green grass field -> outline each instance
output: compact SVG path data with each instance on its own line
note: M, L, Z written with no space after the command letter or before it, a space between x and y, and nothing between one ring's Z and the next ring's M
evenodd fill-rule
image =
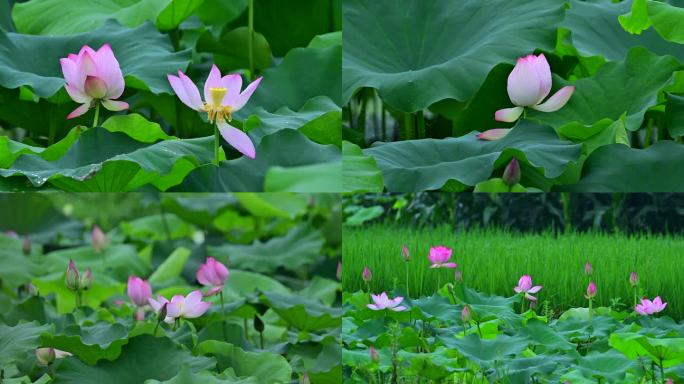
M613 298L621 298L622 303L632 306L634 293L628 283L629 271L636 270L640 278L640 287L644 295L652 298L659 294L668 304L665 313L676 319L684 319L684 237L646 235L631 236L591 233L554 235L550 234L522 234L497 230L475 230L457 233L446 226L434 229L419 230L378 226L361 228L345 228L343 251L343 287L346 292L366 289L361 274L366 264L373 273L371 291L378 292L396 287L406 290L406 267L401 255L402 242L407 245L412 254L408 267L410 296L414 297L433 294L439 283L453 282L453 270L441 269L429 269L428 250L431 245L444 245L455 249L451 260L458 264L463 273L463 280L466 285L485 292L508 296L514 295L513 288L522 274L531 274L535 285L544 285L537 297L542 302L547 299L553 309L560 310L588 304L584 296L589 279L584 274L584 263L589 260L595 270L592 278L599 286L595 305L609 306Z

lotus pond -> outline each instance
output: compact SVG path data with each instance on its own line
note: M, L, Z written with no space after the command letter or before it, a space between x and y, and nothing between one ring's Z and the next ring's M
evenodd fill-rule
M342 100L345 104L343 131L344 191L405 192L430 190L499 192L516 191L641 192L682 191L684 180L675 165L684 162L683 126L684 12L681 1L625 0L535 0L505 1L398 0L389 7L382 1L349 0L343 2ZM505 177L509 165L517 169L513 177Z
M11 191L58 189L71 191L120 192L147 189L166 191L256 192L260 191L335 192L341 190L340 128L341 28L339 0L302 0L293 5L277 0L120 0L88 1L59 0L9 1L0 2L0 190Z
M4 383L287 383L294 382L336 383L341 381L339 284L335 270L341 255L339 199L336 195L294 195L281 193L220 195L86 194L78 196L7 194L0 196L0 307L0 380Z

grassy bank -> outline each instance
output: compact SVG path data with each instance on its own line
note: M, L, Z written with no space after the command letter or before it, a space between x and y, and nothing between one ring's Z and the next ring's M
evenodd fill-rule
M640 277L643 294L651 298L659 294L669 303L665 313L677 319L684 319L684 238L647 235L629 236L595 233L555 235L549 234L523 234L494 230L475 230L457 233L446 227L424 230L373 226L364 228L345 228L343 251L343 287L347 292L366 288L361 276L364 265L368 266L374 274L370 289L375 292L406 287L406 267L401 255L401 246L404 242L412 253L408 268L408 288L412 297L432 294L437 286L453 280L453 270L441 269L429 269L428 250L431 245L444 245L455 249L452 258L463 272L463 283L480 291L509 296L513 294L513 288L522 274L531 274L535 284L544 285L538 296L541 301L548 300L553 308L561 310L576 306L586 306L584 295L588 281L584 273L584 265L587 260L595 267L592 278L598 285L597 304L606 306L611 304L611 299L621 297L621 302L631 306L633 293L628 283L629 271L636 270Z

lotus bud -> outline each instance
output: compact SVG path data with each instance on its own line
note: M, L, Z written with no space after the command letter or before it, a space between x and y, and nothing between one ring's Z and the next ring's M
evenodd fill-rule
M92 285L92 272L90 268L87 268L86 272L80 277L79 285L81 289L86 290L88 290Z
M100 253L106 248L107 244L107 238L104 232L100 228L98 225L94 225L91 236L92 240L92 244L94 249L96 253Z
M342 279L342 262L340 261L338 261L336 275L337 280L341 281Z
M519 164L517 159L514 157L506 167L503 174L503 179L504 183L510 187L516 185L520 180L521 176L521 172Z
M364 282L369 283L372 279L372 273L370 270L367 266L365 266L362 274L362 278Z
M67 288L73 291L79 290L80 286L80 278L78 270L74 262L70 258L70 261L66 272L66 276L65 280Z
M24 237L22 245L22 250L23 254L27 256L30 255L31 251L31 243L28 237Z
M593 268L591 264L587 261L584 267L584 271L585 275L590 276L593 274Z
M461 320L464 322L470 322L472 319L472 315L470 309L468 305L465 305L461 313Z
M410 253L406 245L404 243L402 246L402 256L405 262L406 260L406 262L410 261Z
M463 279L462 276L462 272L460 269L456 269L454 273L454 279L456 283L461 283Z
M372 361L374 362L378 362L379 360L379 356L374 346L370 346L369 351L369 355Z
M35 351L36 358L39 365L46 366L50 364L55 360L56 356L55 350L52 348L37 348Z
M254 318L253 323L254 327L257 332L261 333L263 332L265 327L263 322L258 315L255 315Z
M638 274L634 271L630 272L629 281L630 286L634 287L638 285L639 283L639 279Z
M586 298L589 299L591 299L595 297L596 296L596 292L597 290L596 285L594 282L590 282L587 288L586 294Z

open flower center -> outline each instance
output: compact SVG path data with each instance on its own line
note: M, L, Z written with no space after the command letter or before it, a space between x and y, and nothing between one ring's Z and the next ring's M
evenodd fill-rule
M210 102L205 102L203 106L203 110L208 113L208 119L210 123L223 120L230 122L232 118L231 114L232 112L232 107L227 105L222 105L225 96L227 92L227 89L223 87L213 87L209 89L210 93Z

